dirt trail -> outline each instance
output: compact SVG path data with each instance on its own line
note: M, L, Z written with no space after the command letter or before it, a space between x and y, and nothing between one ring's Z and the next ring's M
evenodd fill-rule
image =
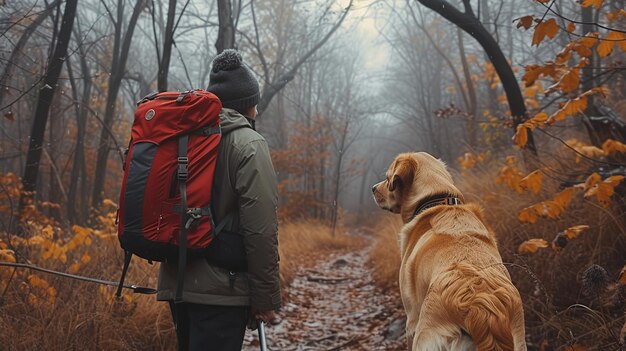
M397 350L406 349L404 339L404 312L397 305L399 298L398 293L384 294L374 286L371 274L366 265L370 245L360 250L346 253L334 254L323 260L311 269L302 269L287 291L290 298L280 312L281 321L278 325L266 327L268 349L285 351L296 350ZM248 330L244 344L244 351L259 350L257 333Z

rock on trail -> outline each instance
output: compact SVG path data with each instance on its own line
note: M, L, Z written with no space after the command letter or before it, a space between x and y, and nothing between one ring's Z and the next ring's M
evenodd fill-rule
M281 320L279 324L266 327L268 349L285 351L308 350L399 350L406 349L404 334L404 312L399 304L399 292L383 293L375 286L367 264L369 246L357 251L332 254L312 268L301 270L291 285L286 288L289 299L279 313ZM243 351L259 350L257 332L247 330Z

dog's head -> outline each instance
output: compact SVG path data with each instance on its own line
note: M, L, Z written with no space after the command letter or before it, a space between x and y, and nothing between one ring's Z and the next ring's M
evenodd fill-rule
M434 195L449 195L463 198L460 192L453 184L452 178L443 162L424 152L417 153L404 153L397 156L386 171L386 179L373 186L374 199L380 208L396 213L402 214L405 219L410 218L420 202Z

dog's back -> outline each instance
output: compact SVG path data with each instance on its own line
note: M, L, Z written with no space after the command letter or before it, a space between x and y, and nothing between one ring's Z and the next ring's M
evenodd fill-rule
M522 302L519 293L512 283L498 251L495 236L487 226L479 206L466 204L462 193L454 185L452 177L443 163L425 152L399 154L385 173L386 179L374 185L372 189L375 201L380 208L399 214L405 224L400 233L401 264L399 282L402 300L407 314L407 338L412 350L427 351L460 350L477 350L482 351L505 350L526 351Z
M420 309L413 342L413 350L467 350L490 351L495 350L510 351L525 350L523 312L521 299L517 290L512 284L505 268L502 264L493 235L484 224L480 209L476 204L451 207L443 207L427 212L419 221L431 223L425 233L406 233L423 237L408 251L413 251L414 265L420 271L420 266L431 272L432 279L429 283ZM416 274L424 276L424 272Z

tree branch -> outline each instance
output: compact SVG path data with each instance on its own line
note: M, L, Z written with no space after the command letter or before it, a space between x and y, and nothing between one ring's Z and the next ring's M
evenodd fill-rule
M258 106L259 115L266 109L274 96L292 80L293 80L297 71L301 65L305 62L320 48L325 44L341 25L349 12L354 0L350 0L350 2L346 8L342 16L339 20L324 37L296 62L284 73L275 81L266 84L264 91Z

